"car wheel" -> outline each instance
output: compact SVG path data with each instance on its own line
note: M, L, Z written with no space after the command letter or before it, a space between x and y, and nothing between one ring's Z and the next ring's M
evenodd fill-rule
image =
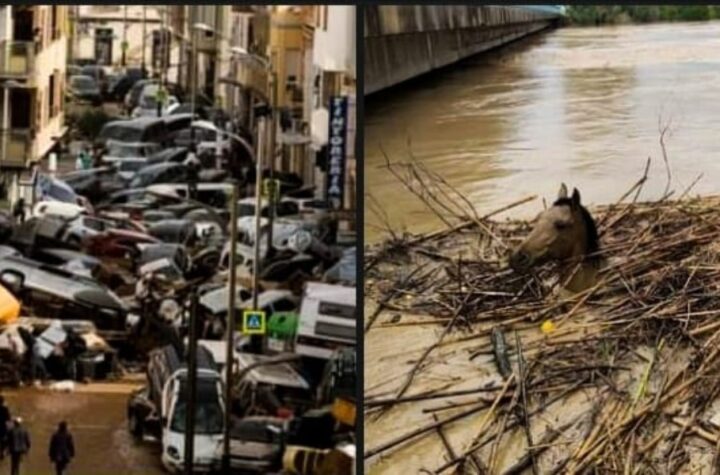
M132 410L128 418L128 428L130 432L134 437L138 439L142 439L143 433L143 429L142 424L138 418L136 413Z

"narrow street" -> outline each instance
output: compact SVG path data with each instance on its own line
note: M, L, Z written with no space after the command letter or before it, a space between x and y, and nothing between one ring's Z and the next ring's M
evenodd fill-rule
M355 119L355 10L354 6L292 5L32 5L0 7L0 27L9 61L0 61L2 129L0 140L0 283L0 387L11 415L25 421L10 424L13 454L23 454L22 475L56 474L53 465L68 462L71 475L105 475L179 473L267 474L308 472L297 466L312 456L315 474L350 475L355 456L356 339ZM67 423L76 450L63 434L53 437L61 422Z
M3 391L6 402L13 416L22 416L31 438L32 449L23 467L23 475L37 475L54 473L47 454L50 437L61 420L67 421L74 439L77 454L70 467L72 475L124 475L135 474L152 475L164 473L159 456L159 445L153 441L135 442L127 429L126 406L129 392L136 387L138 383L92 383L88 385L78 384L75 391L71 393L58 392L30 387ZM9 461L0 462L0 474L9 469Z

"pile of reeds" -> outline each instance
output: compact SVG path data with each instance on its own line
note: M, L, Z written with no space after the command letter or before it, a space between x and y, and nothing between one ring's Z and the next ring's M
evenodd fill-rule
M365 332L381 332L387 326L436 325L438 337L412 362L410 371L391 394L366 393L365 416L376 421L396 405L432 400L444 401L450 409L426 424L408 428L404 435L378 444L366 443L366 457L376 457L440 434L448 454L434 466L423 467L430 473L521 473L525 471L537 473L677 473L691 467L693 440L706 442L715 471L719 469L720 427L713 419L720 383L720 197L664 199L654 202L622 201L642 187L645 176L615 205L591 209L601 235L601 255L604 261L596 285L572 297L558 295L555 265L548 264L527 275L516 274L506 266L509 253L527 234L531 224L521 221L493 222L489 217L466 214L439 231L423 236L402 235L366 249L365 266L366 323ZM450 338L478 342L469 359L487 354L500 378L498 384L474 390L413 391L417 376L433 366L432 354ZM590 388L596 396L591 408L555 426L546 425L548 406ZM478 414L485 414L475 438L463 448L450 447L441 429ZM515 450L515 462L500 464L497 459L513 431L524 433L527 442ZM420 178L428 176L415 167L409 180L426 187ZM480 394L474 401L453 405L454 399Z

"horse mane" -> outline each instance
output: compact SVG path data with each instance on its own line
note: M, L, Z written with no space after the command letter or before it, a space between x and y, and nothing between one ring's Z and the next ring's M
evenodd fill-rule
M587 247L585 259L591 262L596 263L600 261L600 257L598 253L600 249L599 236L596 224L594 219L590 213L583 205L579 205L580 212L586 229L587 239ZM572 208L574 205L571 198L560 198L553 203L553 206L568 206Z

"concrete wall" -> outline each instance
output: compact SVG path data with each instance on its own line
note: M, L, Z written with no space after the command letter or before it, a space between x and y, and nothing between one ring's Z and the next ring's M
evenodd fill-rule
M364 8L365 42L365 94L372 93L433 70L453 63L467 57L496 47L551 26L557 17L553 13L520 7L450 5L446 6L416 5L369 5Z

